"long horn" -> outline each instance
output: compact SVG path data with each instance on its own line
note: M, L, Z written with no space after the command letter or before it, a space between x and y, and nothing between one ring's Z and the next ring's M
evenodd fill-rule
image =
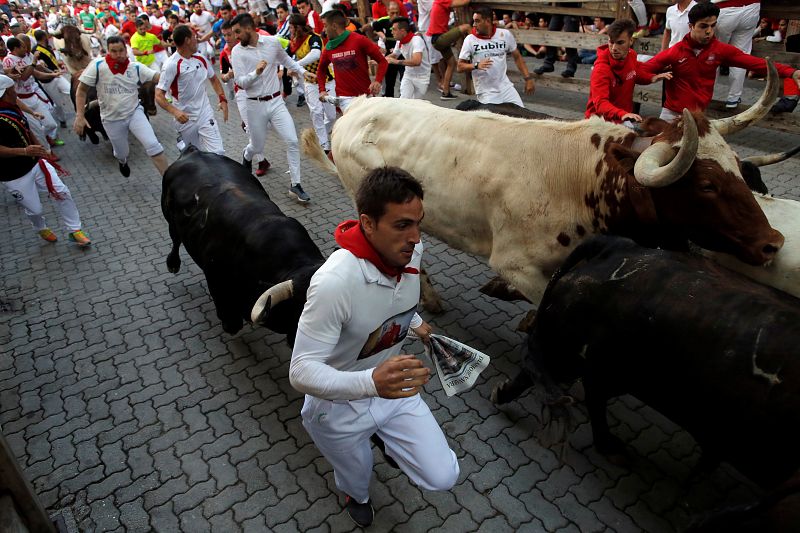
M800 145L788 151L767 155L744 158L743 161L749 162L759 167L773 164L781 162L800 152Z
M259 297L251 312L251 320L253 324L258 323L264 313L269 313L270 309L285 300L292 297L293 293L293 281L290 279L277 284L271 287Z
M758 121L767 114L778 95L781 88L781 82L778 76L777 70L773 62L770 58L766 58L767 70L767 84L764 91L758 101L748 109L734 116L710 121L711 125L723 136L737 132Z
M638 182L647 187L662 187L672 184L686 174L695 159L699 143L697 126L694 118L688 110L684 108L682 117L683 125L683 132L679 152L674 156L674 148L671 144L663 142L657 142L646 148L638 158L634 167L634 175Z

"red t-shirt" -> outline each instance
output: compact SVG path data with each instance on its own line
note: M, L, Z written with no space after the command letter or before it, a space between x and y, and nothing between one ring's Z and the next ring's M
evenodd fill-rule
M124 22L121 28L121 33L128 35L125 38L127 44L130 44L130 38L136 31L136 26L134 20L128 20Z
M372 16L374 20L388 16L388 11L386 6L381 0L377 0L372 6ZM404 17L408 17L408 13L406 9L402 3L399 3L399 16Z
M717 68L721 65L741 68L752 71L757 75L762 76L766 75L766 60L745 53L733 46L721 42L715 37L707 46L702 47L691 39L691 34L687 34L684 39L672 47L659 53L649 61L641 64L641 70L651 75L672 70L673 78L665 81L665 107L673 112L680 113L685 108L691 111L705 110L712 101ZM795 69L786 65L774 63L781 78L791 77ZM695 49L700 52L695 55Z
M154 35L160 39L162 39L162 31L163 31L161 27L151 26L151 28L147 30L147 33ZM153 50L153 54L165 50L165 48L159 45L154 45Z
M427 33L430 36L442 34L447 32L449 28L450 12L452 1L450 0L434 0L431 9L429 27Z
M616 60L611 56L608 45L602 45L597 50L597 57L591 74L589 99L585 115L586 119L593 115L601 116L607 121L620 123L623 115L633 112L633 94L635 84L649 84L652 77L636 71L638 63L635 51L631 49L624 60L620 61Z
M336 82L336 92L337 96L352 97L368 94L370 82L367 56L379 63L375 80L381 83L388 67L388 63L378 46L365 36L352 32L339 46L332 50L323 48L319 62L317 72L327 72L329 63L333 65ZM318 84L320 92L326 91L325 84L327 76L318 76Z

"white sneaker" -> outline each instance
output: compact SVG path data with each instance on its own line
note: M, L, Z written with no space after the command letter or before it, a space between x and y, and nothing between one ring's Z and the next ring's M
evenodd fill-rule
M451 84L451 88L454 90L459 91L463 90L461 84L457 83L453 84Z

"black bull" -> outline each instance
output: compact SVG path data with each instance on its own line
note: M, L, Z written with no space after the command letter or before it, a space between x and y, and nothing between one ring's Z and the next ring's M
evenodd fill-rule
M189 148L168 168L164 176L161 205L173 245L166 262L170 272L177 273L180 267L179 246L183 244L190 256L203 271L223 329L230 334L238 333L245 321L249 321L255 304L271 288L284 286L289 288L262 300L266 307L256 317L257 322L277 332L286 334L289 345L293 344L311 277L323 262L323 256L305 229L298 221L283 214L254 176L240 164L228 158Z
M87 93L86 102L84 110L84 116L90 127L84 129L84 134L79 136L84 141L87 136L92 144L99 144L99 139L98 134L102 135L104 139L109 140L101 121L99 103L97 99L97 92L95 87L89 87ZM157 109L155 103L155 90L156 84L152 81L141 84L139 88L139 101L148 116L153 116L157 114ZM79 83L79 79L80 73L72 76L71 82L70 95L74 108L76 105L76 94Z
M538 381L552 394L556 383L565 384L582 377L596 448L605 453L621 451L623 445L611 435L606 417L607 400L629 392L686 429L699 443L707 459L727 461L752 480L768 488L785 480L800 467L800 363L796 352L800 342L800 300L772 288L763 286L707 260L681 253L641 248L624 238L598 237L578 246L553 277L546 290L528 340L528 349L521 373L497 388L493 394L498 403L508 403Z

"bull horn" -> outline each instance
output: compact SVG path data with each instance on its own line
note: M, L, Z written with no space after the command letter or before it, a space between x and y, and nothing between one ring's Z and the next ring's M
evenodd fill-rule
M800 152L800 145L788 151L768 155L758 156L754 156L742 159L745 162L749 162L758 167L769 165L781 162Z
M251 312L251 320L253 324L257 323L264 313L269 313L270 309L283 301L292 297L293 293L293 281L290 279L277 284L271 287L259 297Z
M683 123L683 132L680 147L677 155L674 155L674 148L671 144L663 142L657 142L646 148L638 158L634 167L634 175L637 181L646 187L662 187L670 185L685 175L693 163L698 149L698 134L697 125L694 118L688 110L684 108L682 117Z
M758 121L768 113L772 105L778 96L781 86L781 82L774 64L770 58L766 58L767 70L767 84L764 91L758 101L748 109L736 115L729 117L710 121L711 125L723 136L731 134L741 130Z

